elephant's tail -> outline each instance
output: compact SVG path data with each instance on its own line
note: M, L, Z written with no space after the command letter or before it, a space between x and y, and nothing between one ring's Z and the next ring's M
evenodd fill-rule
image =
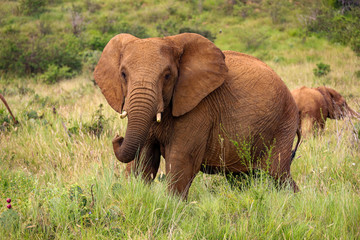
M301 132L300 128L298 128L296 134L297 132L297 142L295 148L292 152L291 157L291 162L292 162L296 154L296 152L298 148L299 144L300 146L301 136Z

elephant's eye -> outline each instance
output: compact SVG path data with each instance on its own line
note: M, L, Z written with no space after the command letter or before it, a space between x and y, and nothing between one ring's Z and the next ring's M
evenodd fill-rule
M121 73L123 79L126 80L126 74L123 70Z
M170 73L169 73L165 75L165 80L168 80L170 77L171 76Z

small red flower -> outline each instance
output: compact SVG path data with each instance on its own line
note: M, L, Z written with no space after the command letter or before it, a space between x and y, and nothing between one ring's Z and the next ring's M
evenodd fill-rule
M8 204L7 207L9 209L11 209L12 205L11 207L11 204Z
M11 202L11 198L7 198L6 202L7 200L7 203L9 203Z

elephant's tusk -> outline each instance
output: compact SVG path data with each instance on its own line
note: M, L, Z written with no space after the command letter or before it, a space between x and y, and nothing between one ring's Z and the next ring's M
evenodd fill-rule
M161 121L161 113L157 113L156 118L157 122L160 123Z
M120 118L123 119L127 116L128 113L125 111L124 111L120 114Z

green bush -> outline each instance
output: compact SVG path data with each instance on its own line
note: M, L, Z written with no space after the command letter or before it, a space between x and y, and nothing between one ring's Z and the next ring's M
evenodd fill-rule
M144 26L136 24L130 24L126 22L123 22L119 24L117 28L118 32L116 33L128 33L133 35L139 38L147 38L151 36L147 33L147 29Z
M106 45L109 41L115 34L104 34L97 30L91 30L84 34L85 42L85 47L91 50L97 50L102 51Z
M27 42L25 36L18 34L17 29L10 28L9 31L6 30L2 33L4 37L0 37L0 46L2 46L0 49L0 71L6 73L10 72L12 73L23 74L26 72L24 48L26 48Z
M360 70L356 70L358 71L355 71L355 75L359 80L360 78Z
M114 36L115 34L124 33L128 33L140 38L145 38L149 37L146 27L143 26L135 23L129 23L116 15L117 16L112 16L104 15L94 19L93 23L89 24L88 29L89 27L88 33L89 35L94 34L96 34L98 38L99 36L103 36L104 34L110 36Z
M83 72L93 72L99 60L102 53L102 51L96 50L92 51L90 50L83 52Z
M161 22L156 26L156 29L159 35L162 36L169 36L174 35L178 33L179 33L178 27L179 23L171 19L168 19L168 20Z
M44 11L47 1L41 0L20 0L20 5L19 7L21 12L26 15L31 15L40 13Z
M0 108L0 132L3 131L5 131L9 129L10 127L10 123L11 123L10 119L10 115L9 117L7 110L4 108L5 109Z
M350 42L350 46L353 51L358 55L356 56L360 56L360 31L359 29L355 29L357 30L354 30L353 35L355 35L351 38ZM359 20L360 22L360 17Z
M103 106L104 105L100 104L98 109L93 114L91 122L86 123L84 124L84 128L87 132L96 136L96 137L100 137L104 130L109 127L109 119L104 116L103 113Z
M16 31L15 33L6 35L6 36L0 39L0 45L3 46L0 50L0 71L6 73L14 73L18 75L33 74L42 73L48 70L48 66L52 64L57 66L60 68L67 66L71 72L77 72L81 71L82 65L80 52L81 50L81 40L70 34L54 35L47 35L43 36L37 35L32 38L27 37L26 35Z
M262 47L266 48L264 47L266 46L266 42L269 38L269 37L268 33L263 30L262 30L257 29L248 31L242 30L241 29L238 33L238 37L240 42L242 42L245 46L245 51L251 51L253 52L257 50Z
M103 106L104 105L100 104L98 109L93 113L92 118L90 122L86 122L82 124L77 122L73 123L71 127L69 128L69 132L72 134L78 134L80 130L81 132L93 135L99 138L104 132L104 130L108 129L110 125L110 119L105 117L103 114Z
M266 0L264 3L265 7L269 13L270 16L273 24L277 24L286 22L286 20L285 16L288 16L288 14L286 14L291 6L291 4L286 0L279 0L275 1L271 0Z
M56 65L52 64L50 64L45 72L39 76L39 79L45 83L49 84L53 84L57 82L62 79L65 79L70 78L75 75L72 73L70 68L66 66L60 67Z
M249 5L244 3L240 3L235 5L234 4L233 11L233 15L236 16L240 16L244 19L254 14L254 8L256 8L252 5Z
M330 66L330 65L322 63L321 61L320 63L316 64L317 66L317 68L315 68L314 67L313 72L316 77L320 77L325 76L331 71Z
M350 46L354 52L358 55L360 55L360 7L354 5L347 11L339 11L335 9L325 7L318 9L318 14L314 20L310 21L307 27L308 30L321 36L325 36L326 37L333 42L335 42Z
M216 38L216 35L207 30L201 29L196 29L188 27L184 27L179 30L179 33L196 33L201 35L207 38L211 41L214 42Z

